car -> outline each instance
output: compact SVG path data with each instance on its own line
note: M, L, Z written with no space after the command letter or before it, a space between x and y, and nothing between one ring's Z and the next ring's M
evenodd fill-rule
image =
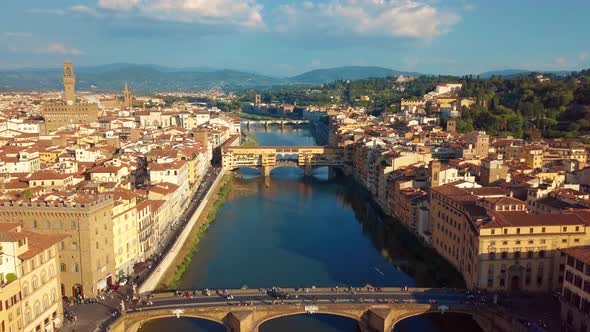
M118 284L121 286L123 286L127 284L128 280L127 278L123 278L119 280Z

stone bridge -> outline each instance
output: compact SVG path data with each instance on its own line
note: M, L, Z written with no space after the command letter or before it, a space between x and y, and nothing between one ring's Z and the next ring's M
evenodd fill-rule
M185 307L171 306L166 308L156 307L140 310L128 311L111 324L109 330L113 332L137 332L143 323L155 319L170 317L186 317L203 319L213 321L225 326L228 332L258 332L261 325L270 320L291 315L320 313L336 315L350 318L356 320L362 332L390 332L398 322L406 318L427 313L441 312L441 306L437 305L412 303L394 304L349 304L328 303L324 304L297 305L293 304L282 305L238 306ZM485 332L497 331L514 332L525 331L524 325L494 308L484 305L469 305L459 304L445 306L444 311L471 315Z
M274 120L242 120L242 123L245 123L248 128L251 124L254 125L265 125L263 126L276 125L282 126L289 125L298 125L310 123L310 121L308 120L299 120L281 119L278 119Z
M244 167L259 169L262 175L266 176L270 175L271 170L278 167L287 166L293 166L302 168L306 175L310 175L313 169L319 167L327 166L331 168L336 167L343 167L344 163L344 151L342 148L319 146L279 146L275 147L265 146L259 146L255 147L226 147L222 148L222 165L224 170L229 171ZM329 174L333 173L331 169Z

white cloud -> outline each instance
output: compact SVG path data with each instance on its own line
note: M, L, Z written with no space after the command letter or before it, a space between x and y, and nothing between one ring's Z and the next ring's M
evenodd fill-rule
M584 61L589 59L589 53L587 52L581 52L578 57L580 61Z
M3 36L13 38L30 38L33 36L31 32L5 32L4 31Z
M89 15L97 17L101 16L100 12L94 8L83 5L76 5L68 8L69 11L72 12L76 13Z
M262 6L258 4L253 0L99 0L98 7L103 9L133 13L158 20L190 23L213 24L227 24L245 27L259 27L264 26L262 14Z
M132 9L139 5L140 1L141 0L99 0L98 5L98 7L111 10L123 11L127 11Z
M76 48L70 48L66 47L63 43L55 42L51 42L53 43L48 44L43 53L57 54L64 55L80 55L84 54L84 52Z
M430 39L449 32L452 27L460 21L460 16L456 13L439 9L428 3L417 0L329 0L324 2L316 1L315 3L307 1L300 5L281 5L275 15L275 29L280 32L286 32L294 29L307 28L323 31L331 31L350 32L360 35L383 35L391 37L418 39Z

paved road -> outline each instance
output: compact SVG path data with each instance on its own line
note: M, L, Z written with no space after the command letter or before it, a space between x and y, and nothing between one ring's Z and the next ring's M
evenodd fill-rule
M174 222L165 238L161 241L158 249L150 261L150 266L157 266L163 257L165 257L172 249L175 245L176 241L185 228L188 222L206 196L212 185L215 181L221 170L220 166L212 166L204 176L199 187L197 187L189 201L189 205L185 209L184 213ZM156 270L152 269L134 278L135 283L139 286ZM166 271L159 271L162 274Z
M229 291L224 293L217 294L213 291L209 297L198 292L196 296L191 292L179 292L181 295L171 296L163 296L156 294L151 299L144 295L138 305L130 305L129 311L169 308L176 308L188 306L194 307L250 305L273 305L285 303L294 304L331 303L419 303L444 305L472 303L474 299L463 291L446 291L437 289L425 291L411 291L406 292L399 290L367 291L365 287L360 291L350 291L342 289L336 290L325 289L307 292L302 290L298 291L291 290L287 291L283 289L274 292L270 290L254 291L241 293Z

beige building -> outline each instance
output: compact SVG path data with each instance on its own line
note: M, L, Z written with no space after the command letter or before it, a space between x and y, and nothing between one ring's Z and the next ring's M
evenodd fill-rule
M560 288L560 272L555 268L561 263L558 249L581 245L590 244L587 225L590 220L590 212L580 211L554 215L544 214L533 214L526 211L526 202L504 195L504 191L496 187L489 187L462 189L450 184L431 189L431 203L432 241L435 248L462 273L468 288L478 288L491 290L545 292Z
M117 273L117 277L121 277L125 275L130 275L133 271L133 265L138 262L139 251L138 248L138 233L136 207L137 195L129 191L122 192L118 191L113 195L118 196L113 206L112 216L113 238L115 261L115 269Z
M590 326L590 246L582 246L565 249L561 251L565 256L565 263L560 266L560 269L564 271L565 276L561 293L561 315L563 326L562 331L587 331Z
M22 223L24 229L44 234L65 234L70 236L59 243L61 286L60 292L62 296L74 296L83 294L87 296L92 296L112 282L115 274L115 266L112 219L113 200L110 195L103 196L91 196L79 197L76 202L66 203L32 203L16 204L8 202L0 203L0 222Z
M10 292L12 296L3 301L7 310L9 310L6 321L10 326L5 330L6 326L4 322L2 330L13 331L54 331L61 327L61 319L63 312L60 290L61 286L59 270L58 243L67 238L67 235L56 234L52 235L45 235L23 230L20 223L1 223L0 228L0 243L3 250L2 255L1 275L5 280L12 279L13 288ZM20 291L17 296L16 291L17 284Z
M520 148L520 159L524 161L528 166L534 169L542 167L544 159L543 152L543 147L531 145L527 145Z
M494 159L494 158L489 157L481 160L480 177L480 183L484 186L496 185L500 183L505 181L508 177L508 167L503 165L503 160Z
M23 324L22 311L20 303L22 298L20 284L17 280L9 281L5 279L0 282L0 302L3 303L3 310L0 310L0 324L5 327L5 331L19 332L23 330ZM6 279L6 276L2 277Z
M76 102L75 86L76 80L73 65L70 61L64 64L63 80L64 86L64 102L50 103L43 105L42 115L45 120L45 126L46 134L56 130L61 127L72 124L84 124L97 121L99 112L97 104L83 103Z

